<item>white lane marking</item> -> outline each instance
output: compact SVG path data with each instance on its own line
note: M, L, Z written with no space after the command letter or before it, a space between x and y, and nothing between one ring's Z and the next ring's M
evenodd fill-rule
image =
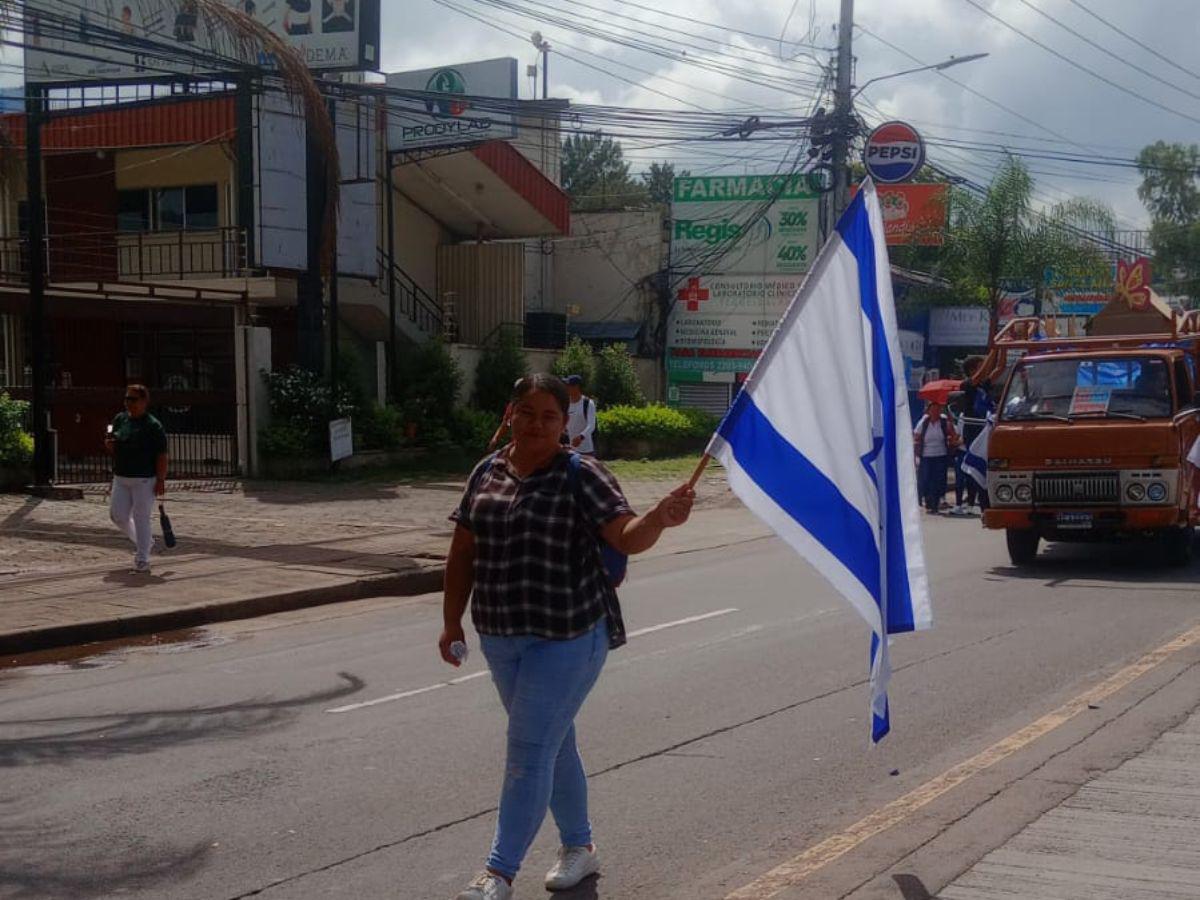
M328 709L326 713L339 714L408 698L466 682L489 675L487 669L453 679L420 688L388 695L370 700ZM671 628L694 623L737 612L739 608L724 609L640 629L628 634L629 639Z

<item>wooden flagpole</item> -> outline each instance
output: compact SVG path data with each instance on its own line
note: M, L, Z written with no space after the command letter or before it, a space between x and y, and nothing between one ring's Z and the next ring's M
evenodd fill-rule
M709 454L705 453L701 457L688 483L688 488L693 490L704 472L711 458Z

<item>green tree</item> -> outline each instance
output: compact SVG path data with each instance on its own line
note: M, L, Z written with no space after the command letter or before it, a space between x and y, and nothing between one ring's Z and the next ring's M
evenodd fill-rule
M601 407L627 406L644 406L646 402L633 360L625 346L621 344L612 344L602 349L598 356L593 394Z
M651 203L669 207L673 198L673 183L676 176L675 168L673 163L664 163L652 162L649 169L641 174L641 180L646 192L647 200ZM677 177L690 177L690 170L682 170Z
M1171 281L1173 292L1185 293L1194 298L1200 294L1200 145L1168 144L1160 141L1144 148L1138 156L1138 165L1143 179L1137 193L1152 216L1151 241L1157 273Z
M1084 233L1101 234L1112 233L1112 217L1106 206L1081 198L1041 210L1033 205L1033 179L1021 161L1010 157L998 170L983 196L957 190L953 196L942 273L954 283L959 296L969 297L990 309L993 333L998 322L998 307L1005 281L1019 281L1041 286L1047 269L1075 273L1082 277L1103 277L1110 266L1096 246L1084 238Z
M1200 145L1167 144L1159 141L1144 148L1139 154L1137 161L1142 177L1142 182L1138 189L1138 194L1155 221L1184 225L1194 223L1200 216Z
M562 145L562 188L571 196L573 208L584 211L640 205L646 201L646 191L630 174L630 164L624 160L621 143L597 133L569 136Z
M519 339L507 330L502 330L497 338L484 348L476 369L474 399L474 406L481 411L498 414L504 410L511 396L514 382L528 374L528 364Z
M552 365L551 372L560 378L565 378L570 375L577 374L583 378L585 391L590 391L595 382L596 360L592 347L576 336L570 339L566 346L560 353Z

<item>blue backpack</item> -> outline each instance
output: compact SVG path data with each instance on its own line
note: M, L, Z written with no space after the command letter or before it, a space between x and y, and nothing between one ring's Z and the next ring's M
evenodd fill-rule
M628 556L615 548L597 534L596 539L598 544L601 566L614 590L622 584L627 574ZM569 462L569 476L572 492L578 505L581 500L581 488L580 471L582 459L579 453L571 452Z

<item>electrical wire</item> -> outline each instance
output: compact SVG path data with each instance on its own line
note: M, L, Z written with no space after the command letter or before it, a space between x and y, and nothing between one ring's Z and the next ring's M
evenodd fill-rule
M1066 64L1125 94L1159 109L1200 125L1200 118L1166 105L1121 84L1065 55L1012 24L980 3L979 0L962 0L985 15Z

